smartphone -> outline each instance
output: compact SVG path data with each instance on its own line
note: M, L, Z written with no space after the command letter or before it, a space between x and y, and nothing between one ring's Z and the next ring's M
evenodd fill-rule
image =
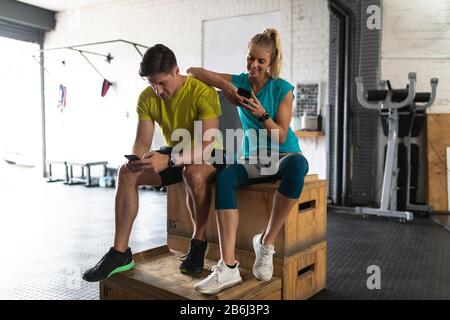
M238 88L238 92L237 90L238 95L239 95L248 99L251 99L251 91L241 88Z
M128 160L133 161L140 160L141 158L136 155L132 154L133 155L125 155L125 156Z

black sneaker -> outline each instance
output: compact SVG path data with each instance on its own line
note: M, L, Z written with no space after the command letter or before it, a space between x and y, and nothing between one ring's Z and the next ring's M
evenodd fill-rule
M208 246L207 241L203 241L195 239L191 239L189 252L184 256L180 258L182 262L180 266L180 272L184 274L197 273L202 271L204 266L204 259Z
M135 265L134 261L132 259L132 253L129 247L126 252L123 253L118 251L111 247L110 249L97 264L93 267L87 270L83 275L83 279L89 282L94 282L106 279L116 273L117 273L133 269Z

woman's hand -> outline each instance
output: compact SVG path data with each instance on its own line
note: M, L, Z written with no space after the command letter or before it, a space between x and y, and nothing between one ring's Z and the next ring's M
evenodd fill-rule
M244 103L243 97L242 97L237 93L237 89L232 83L227 81L223 81L224 83L221 89L229 102L237 106L242 106Z
M241 98L246 102L242 105L242 106L250 112L256 117L258 118L262 116L266 111L260 102L257 98L253 91L252 92L252 99L248 99L244 97Z

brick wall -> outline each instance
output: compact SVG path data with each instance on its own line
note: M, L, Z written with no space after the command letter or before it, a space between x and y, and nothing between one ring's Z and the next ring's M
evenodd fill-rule
M322 116L324 115L325 107L328 102L328 75L329 53L329 14L327 0L303 0L301 1L293 1L292 42L292 78L293 83L321 83L321 110ZM321 179L326 179L326 142L325 137L319 137L317 138L300 138L300 145L309 162L310 168L310 173L318 173Z
M446 0L435 0L431 1L421 0L408 1L396 0L383 1L382 46L382 79L390 79L393 86L398 87L406 87L408 72L417 72L417 90L430 92L430 79L434 77L439 78L439 82L436 101L429 111L435 113L450 113L450 107L450 23L450 3Z

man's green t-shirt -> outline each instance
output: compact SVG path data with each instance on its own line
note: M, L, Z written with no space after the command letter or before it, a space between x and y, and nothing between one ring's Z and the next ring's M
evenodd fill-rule
M179 143L182 142L184 146L194 142L194 121L198 121L218 118L221 114L221 108L216 90L212 87L207 85L199 80L188 76L183 86L172 98L165 100L159 98L150 86L140 94L137 107L137 111L139 120L153 120L158 123L162 131L166 146L173 147ZM188 130L191 136L191 141L171 141L171 136L175 129L184 129ZM222 142L216 138L214 147L222 149Z

